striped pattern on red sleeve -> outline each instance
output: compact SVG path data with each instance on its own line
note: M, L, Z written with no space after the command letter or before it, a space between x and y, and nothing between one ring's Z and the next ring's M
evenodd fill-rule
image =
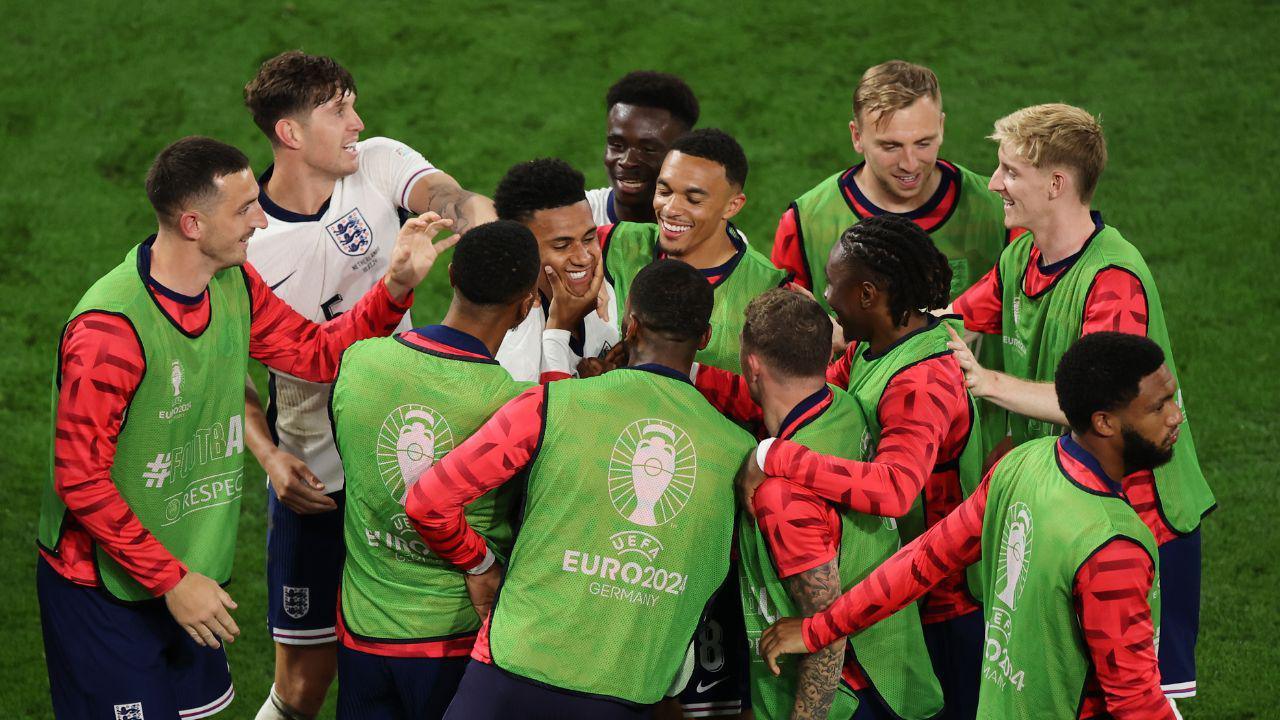
M763 423L763 411L752 399L744 377L731 372L711 366L699 364L694 381L695 388L721 413L737 422L752 425Z
M506 404L474 434L426 471L410 491L405 506L407 516L434 553L461 568L470 569L480 564L487 555L487 546L483 538L466 522L464 507L487 492L504 484L532 461L541 434L547 385L540 385L527 390Z
M172 588L186 573L185 567L143 526L114 485L110 475L124 414L146 370L140 342L129 322L120 316L91 312L72 320L65 332L59 360L61 382L55 419L54 462L54 488L69 510L58 546L43 554L57 572L70 581L97 586L94 547L99 546L147 590L157 597Z
M776 230L770 258L775 267L790 272L795 283L809 290L813 290L813 283L806 261L796 208L793 204L783 213Z
M252 266L246 264L243 269L251 297L250 355L272 368L312 382L333 382L342 352L351 344L365 338L390 335L412 304L412 292L399 304L392 298L384 282L379 281L362 297L352 309L322 324L309 321L272 292Z

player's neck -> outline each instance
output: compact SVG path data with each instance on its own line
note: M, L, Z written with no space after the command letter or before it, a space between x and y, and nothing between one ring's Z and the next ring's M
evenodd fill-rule
M617 202L617 194L613 193L611 201L614 213L619 221L625 222L648 223L656 223L656 217L652 205L652 198L645 204L633 206L624 205Z
M882 353L906 336L918 331L929 323L929 315L913 311L905 325L897 326L886 316L881 327L874 328L868 342L868 349L871 354L877 355Z
M1104 439L1089 433L1082 434L1073 431L1070 436L1077 444L1095 458L1113 484L1119 484L1125 475L1123 455L1121 449L1115 447Z
M151 248L150 267L150 275L152 280L173 292L191 297L199 296L203 293L213 275L218 269L199 249L196 243L178 236L162 226Z
M483 343L491 356L496 354L512 323L506 322L499 315L505 314L506 307L497 313L490 309L478 310L473 307L467 308L461 307L455 297L441 324L452 329L473 336Z
M799 404L825 386L825 377L818 376L781 381L762 376L759 380L762 384L761 400L764 422L770 436L775 437L780 433L782 423Z
M1044 264L1052 264L1069 257L1079 251L1094 233L1095 225L1089 205L1073 204L1059 211L1048 213L1040 220L1027 228L1032 231L1034 244L1039 250Z
M273 170L264 190L274 203L282 208L301 215L316 215L333 194L336 178L330 174L313 168L294 155L285 153L277 153Z
M711 236L687 253L679 258L693 267L700 270L715 268L727 262L736 254L737 250L728 234L727 221L721 221L714 230Z
M921 207L933 197L943 178L943 174L935 168L925 185L915 196L907 199L900 198L887 191L872 175L865 163L854 175L854 181L860 191L877 207L887 212L901 214L913 212Z
M647 364L657 364L673 369L686 375L690 373L696 348L688 343L677 344L664 341L658 342L650 342L643 340L633 340L629 353L628 367L632 367Z

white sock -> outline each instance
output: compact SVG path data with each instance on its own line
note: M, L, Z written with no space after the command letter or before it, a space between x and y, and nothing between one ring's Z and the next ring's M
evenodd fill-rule
M291 720L291 716L285 713L283 708L288 707L279 696L273 683L268 697L253 720Z

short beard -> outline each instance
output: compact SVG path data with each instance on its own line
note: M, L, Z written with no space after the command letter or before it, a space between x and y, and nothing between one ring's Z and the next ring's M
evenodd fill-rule
M1141 471L1151 470L1166 464L1172 459L1174 452L1174 446L1164 449L1148 440L1135 431L1128 428L1122 428L1122 435L1123 442L1122 457L1125 476Z

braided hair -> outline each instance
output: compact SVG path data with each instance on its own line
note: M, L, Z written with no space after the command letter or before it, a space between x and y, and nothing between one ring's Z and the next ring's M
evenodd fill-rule
M889 296L889 311L896 326L906 325L913 311L926 311L944 307L948 302L952 273L948 260L936 247L928 234L912 221L897 215L886 214L867 218L850 227L842 233L839 242L845 256L859 261L884 287Z

